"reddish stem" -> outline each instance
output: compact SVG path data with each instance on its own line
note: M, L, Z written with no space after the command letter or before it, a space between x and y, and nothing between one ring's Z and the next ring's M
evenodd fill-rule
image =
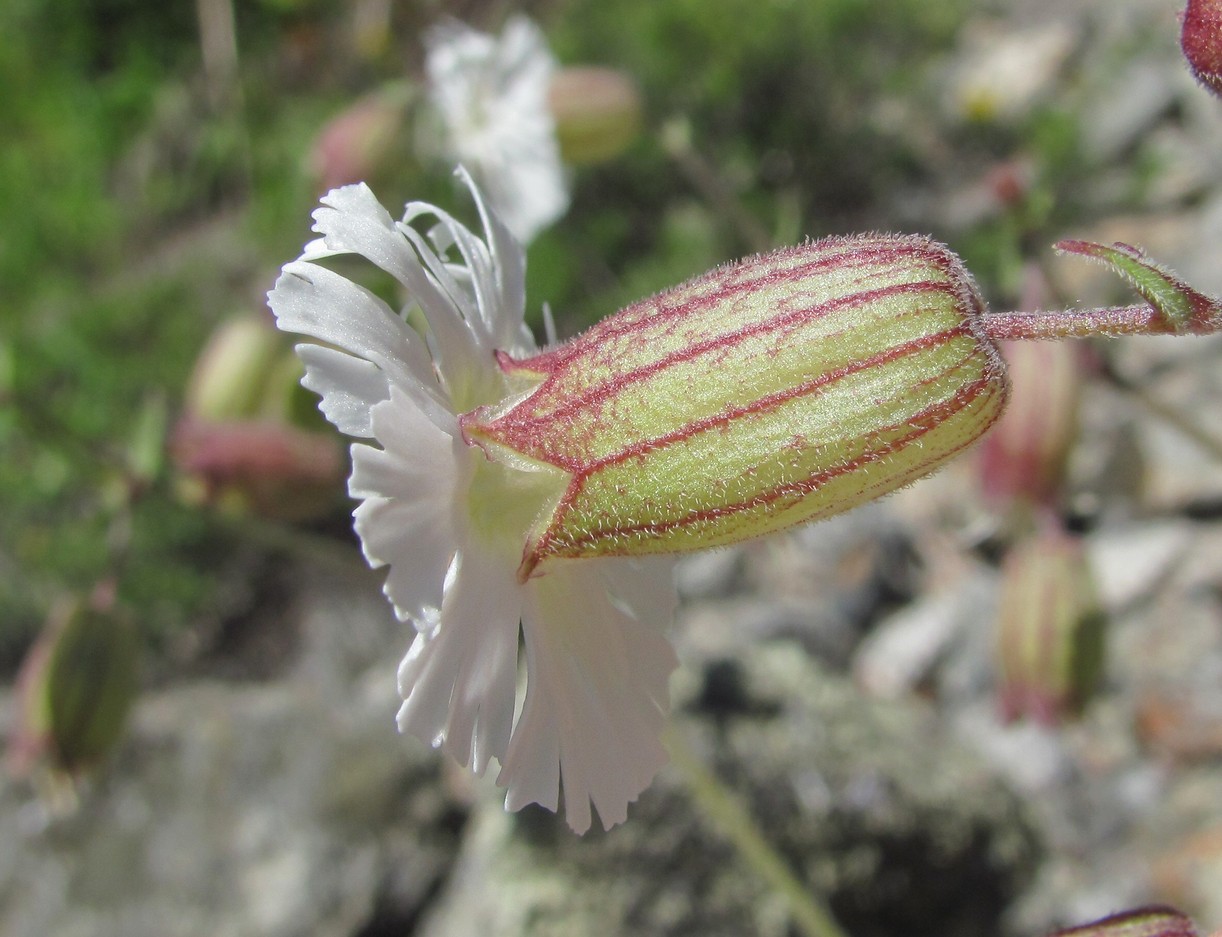
M992 340L1030 340L1130 335L1151 335L1172 334L1176 331L1165 316L1155 307L1145 304L1127 306L1051 311L1026 311L983 314L978 321L980 330Z

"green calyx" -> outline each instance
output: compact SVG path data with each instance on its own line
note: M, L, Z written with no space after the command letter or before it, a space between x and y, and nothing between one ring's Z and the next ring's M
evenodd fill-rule
M567 344L520 362L502 358L502 369L539 383L515 399L465 415L464 433L494 458L514 457L559 471L568 485L530 533L522 567L526 574L548 558L679 552L732 543L849 509L929 473L978 438L1000 414L1009 387L995 347L975 329L982 306L969 276L951 251L925 238L869 236L826 240L745 260L629 307Z

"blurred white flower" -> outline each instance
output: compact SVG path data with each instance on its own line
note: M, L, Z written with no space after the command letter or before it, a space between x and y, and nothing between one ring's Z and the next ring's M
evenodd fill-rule
M467 166L497 213L520 242L527 243L566 212L570 201L568 181L561 160L549 95L555 64L542 33L526 16L511 16L499 38L475 30L457 21L448 21L430 31L426 40L426 67L431 100L443 124L443 145L452 159Z
M668 706L667 682L677 660L659 628L669 621L676 600L669 559L551 559L522 582L519 575L527 529L563 492L564 479L544 466L496 463L464 440L458 416L516 392L494 357L499 349L519 356L535 347L524 322L524 252L461 170L474 196L484 226L484 240L431 204L408 203L402 222L395 222L363 183L331 191L314 214L319 239L307 245L300 260L287 264L269 299L281 328L319 341L297 347L308 372L302 382L321 396L320 409L342 432L367 441L352 445L351 495L361 500L354 521L370 565L389 567L384 589L399 618L412 621L418 632L399 669L399 728L432 744L481 775L495 758L509 810L535 801L555 811L562 784L569 826L583 833L591 824L591 804L606 827L625 820L627 809L667 758L659 737ZM410 299L402 312L315 261L338 254L359 254L397 279ZM519 635L524 637L527 677L525 698L515 720ZM405 318L417 310L428 324L423 337ZM427 238L412 225L431 216L436 221Z

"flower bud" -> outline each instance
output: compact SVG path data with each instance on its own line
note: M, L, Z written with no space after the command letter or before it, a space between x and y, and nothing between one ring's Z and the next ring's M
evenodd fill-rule
M262 516L293 521L308 520L333 508L334 487L345 471L337 438L323 427L316 410L305 405L307 397L299 383L303 367L278 332L256 317L233 319L219 327L200 356L186 393L185 410L169 439L169 451L178 473L177 487L180 498L191 505L210 504L240 514L251 511Z
M948 248L921 237L868 236L826 239L726 266L625 309L568 343L521 361L501 354L500 365L519 394L500 404L478 408L462 417L464 435L495 460L564 472L568 484L530 532L519 577L525 578L545 558L677 552L728 544L844 511L924 476L975 441L998 418L1009 387L996 347L978 330L983 305L970 275Z
M979 451L982 483L986 494L997 501L1017 500L1036 505L1052 503L1061 489L1070 450L1077 433L1078 407L1083 381L1082 349L1076 345L1052 342L1005 342L999 344L1013 386L1008 409L982 443Z
M552 75L549 91L549 105L555 124L558 141L563 159L570 164L587 165L611 159L625 150L638 136L642 122L640 93L636 85L628 74L611 68L587 66L560 68Z
M1222 96L1222 0L1189 0L1182 16L1181 47L1195 77L1215 95Z
M191 505L210 504L237 516L251 511L259 516L290 521L305 521L324 515L334 507L336 486L345 470L341 447L331 433L309 432L276 420L205 421L186 418L179 422L171 440L171 453L179 474L178 497Z
M196 362L185 396L185 408L193 417L209 420L248 418L257 412L264 394L268 371L282 354L285 346L282 336L267 321L251 316L232 318L217 327Z
M1103 660L1104 620L1080 541L1055 527L1016 546L1004 562L998 626L998 660L1001 673L1000 705L1004 719L1012 720L1026 714L1047 725L1078 712L1095 687Z
M1115 914L1091 923L1056 932L1049 937L1199 937L1199 931L1188 917L1173 908L1165 906L1151 906Z
M137 691L138 642L130 620L112 609L102 610L76 603L57 609L43 635L31 650L20 679L22 718L10 750L15 767L24 772L40 761L72 777L91 768L109 754L120 738Z
M325 124L311 145L307 159L308 171L321 191L368 179L376 175L391 160L395 142L406 125L410 105L415 93L410 85L394 84L361 97Z

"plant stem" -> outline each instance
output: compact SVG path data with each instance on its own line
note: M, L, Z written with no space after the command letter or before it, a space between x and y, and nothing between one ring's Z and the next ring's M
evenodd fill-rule
M1201 447L1218 461L1222 463L1222 440L1196 423L1193 419L1176 408L1157 399L1145 388L1117 372L1114 367L1108 366L1104 372L1107 379L1112 386L1139 402L1151 412Z
M999 313L985 313L979 320L982 331L993 340L1028 340L1078 338L1097 336L1144 335L1174 334L1175 329L1161 311L1147 303L1127 306L1049 311L1023 311Z
M731 219L739 235L750 250L757 253L769 250L774 244L768 232L743 204L737 193L721 174L692 144L689 127L677 118L663 128L660 135L665 150L688 180L719 216Z
M792 920L806 937L848 937L831 915L803 885L784 860L764 837L744 806L691 749L674 725L670 723L664 733L664 740L674 764L682 773L693 798L706 817L716 825L722 835L736 848L743 859L759 877L788 903Z

